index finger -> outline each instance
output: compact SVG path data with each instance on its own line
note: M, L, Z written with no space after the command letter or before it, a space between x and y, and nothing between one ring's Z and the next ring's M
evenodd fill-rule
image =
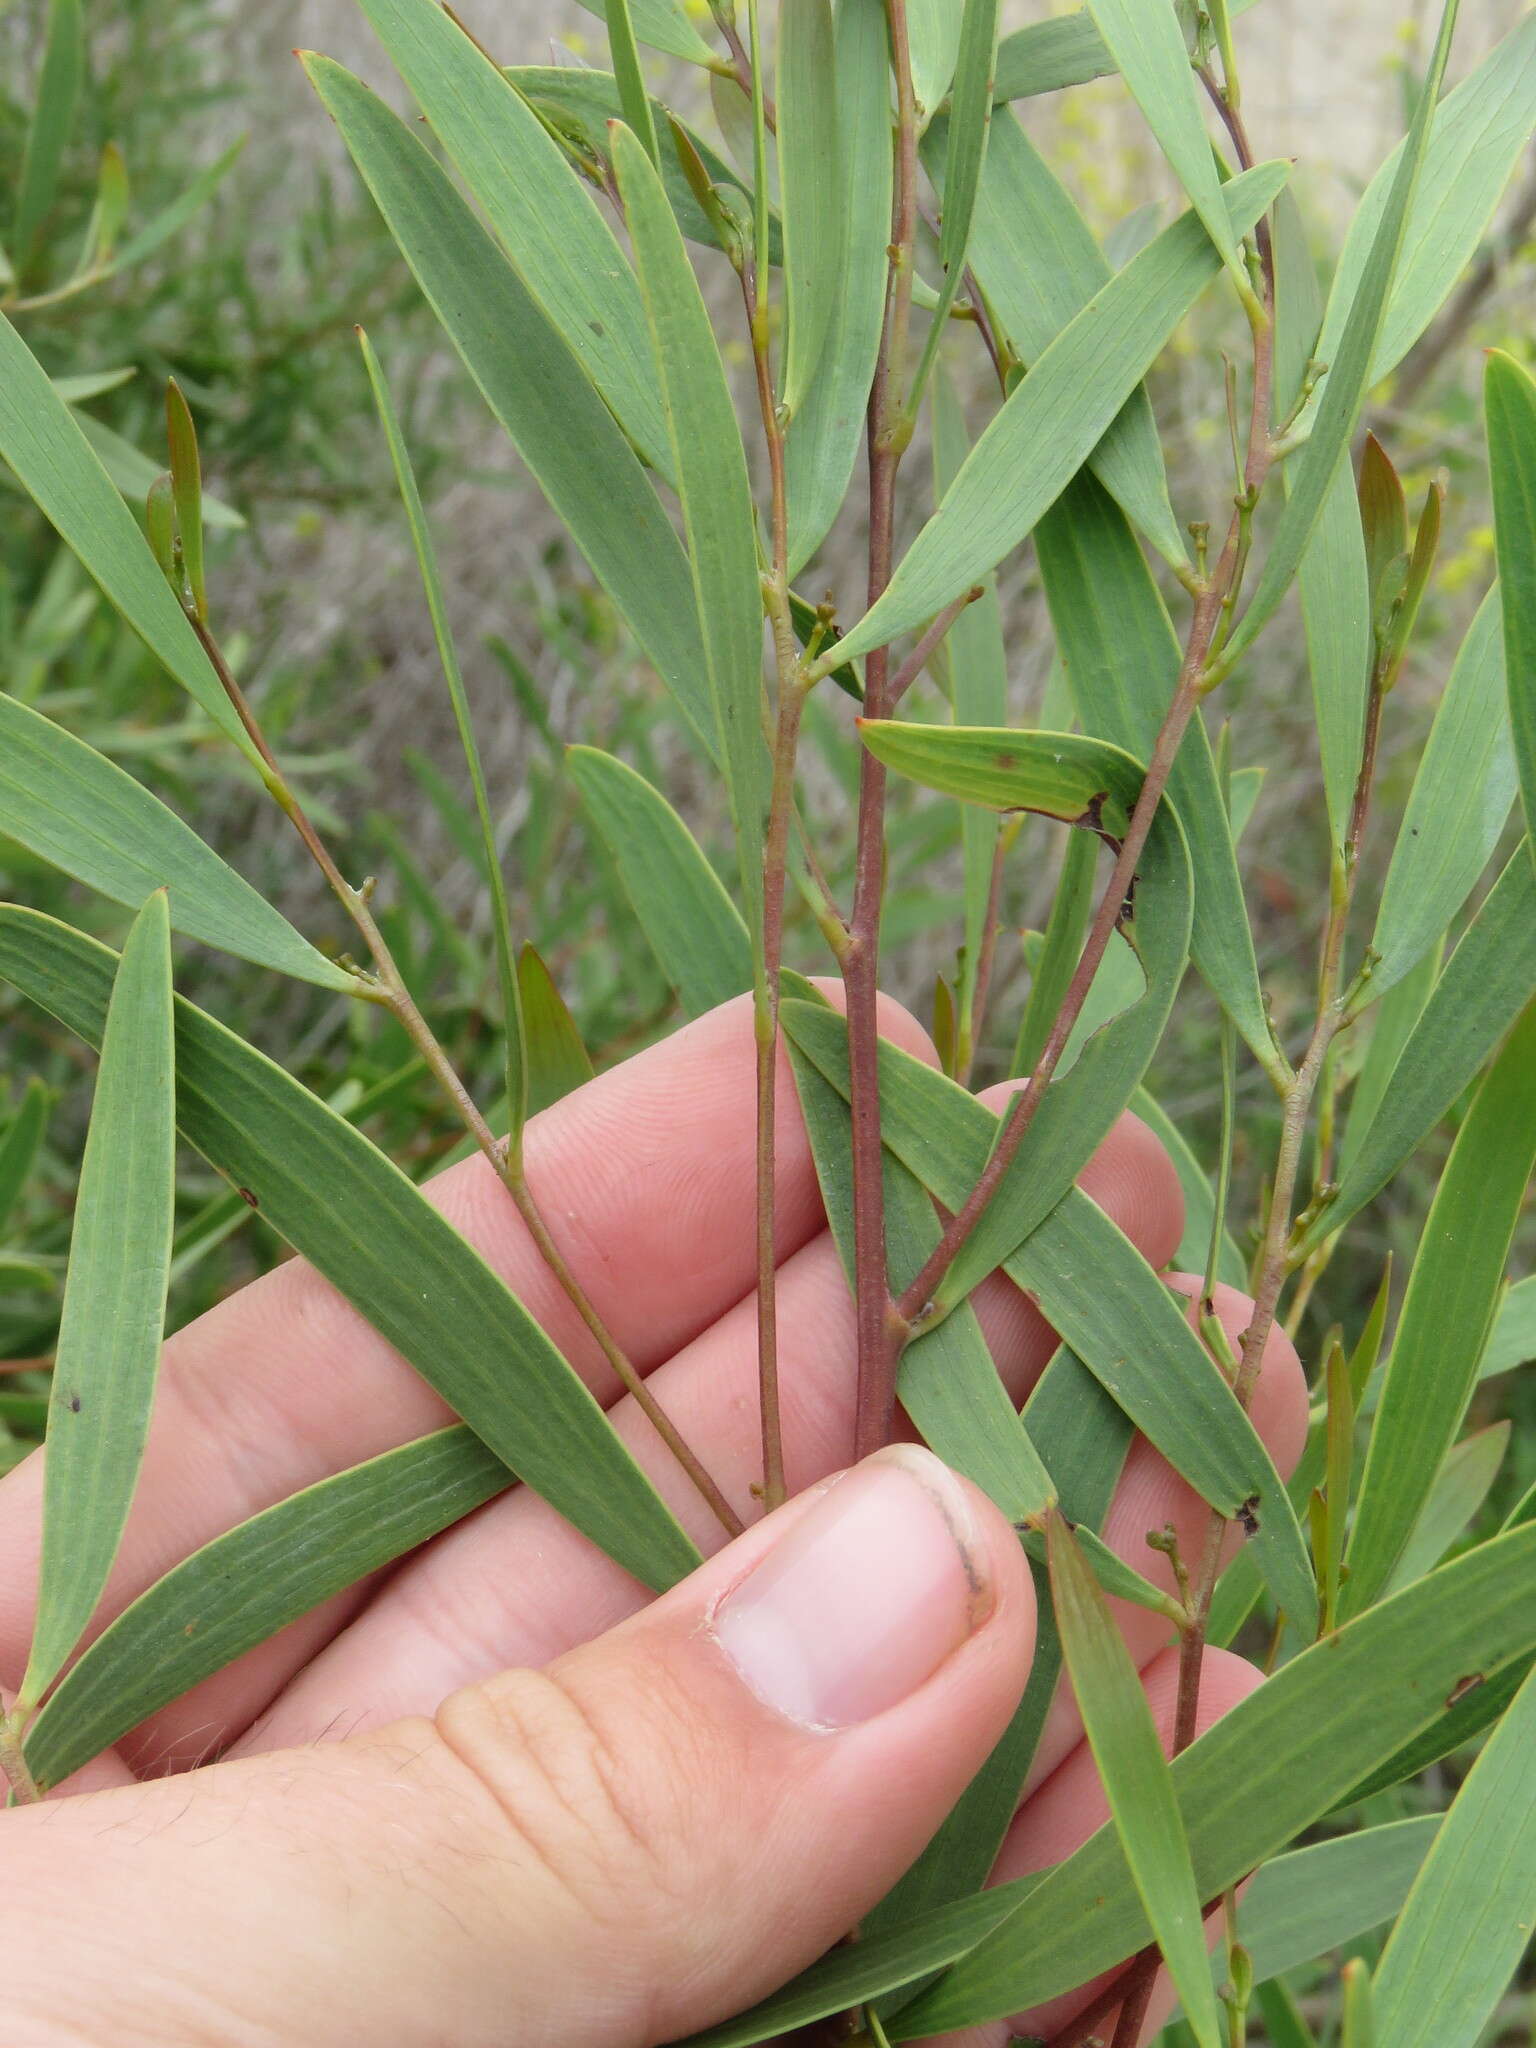
M701 1332L752 1289L755 1277L755 1061L751 1001L744 997L724 1005L566 1097L528 1125L527 1178L551 1234L621 1348L646 1373ZM98 1618L98 1628L181 1559L236 1523L323 1478L422 1435L450 1418L444 1402L345 1299L302 1260L291 1260L218 1305L167 1343L137 1500ZM512 1289L605 1404L620 1392L612 1373L488 1163L478 1156L438 1176L424 1192ZM20 1670L30 1633L39 1546L43 1451L0 1480L0 1675ZM775 1253L781 1261L805 1243L823 1222L818 1184L786 1059L781 1058L776 1120ZM910 1050L927 1055L923 1031L897 1004L883 1005L881 1031Z

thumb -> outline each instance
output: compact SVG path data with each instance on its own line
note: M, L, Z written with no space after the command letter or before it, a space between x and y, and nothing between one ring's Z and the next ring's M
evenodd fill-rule
M0 1818L0 1887L8 1899L6 2015L73 2044L257 2040L319 2048L387 2038L393 2048L519 2043L519 2048L649 2048L730 2014L791 1976L857 1922L914 1859L1000 1737L1027 1675L1035 1631L1033 1590L1017 1539L995 1508L925 1451L892 1448L779 1510L630 1622L540 1671L508 1671L453 1695L434 1716L319 1748L253 1757L180 1778L92 1794Z

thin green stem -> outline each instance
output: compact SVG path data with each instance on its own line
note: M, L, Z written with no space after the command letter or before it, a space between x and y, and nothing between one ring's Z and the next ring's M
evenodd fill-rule
M617 1376L729 1534L738 1534L744 1525L714 1480L657 1403L639 1372L612 1336L569 1263L554 1242L526 1180L521 1156L514 1158L494 1134L417 1005L370 908L371 882L357 889L348 883L288 784L211 630L188 608L187 615L266 768L269 787L366 944L374 962L375 976L365 987L372 999L388 1007L425 1063L450 1105L507 1191L545 1261Z

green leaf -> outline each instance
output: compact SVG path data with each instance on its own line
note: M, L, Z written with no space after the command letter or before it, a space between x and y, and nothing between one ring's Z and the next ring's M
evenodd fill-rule
M170 928L165 894L151 894L130 931L114 981L103 1030L100 1066L75 1203L68 1272L51 1384L37 1605L30 1655L16 1700L20 1714L36 1706L75 1647L101 1597L127 1521L149 1427L162 1341L175 1201L175 1139Z
M424 505L387 381L366 332L357 330L367 374L405 512L439 658L473 793L479 836L477 851L489 892L505 1045L504 1082L508 1108L510 1157L518 1158L528 1109L527 1055L518 976L513 960L510 910L484 773Z
M1080 211L1011 112L999 112L992 122L970 240L969 259L1017 354L1028 364L1037 361L1061 332L1114 274ZM1138 385L1088 456L1089 466L1166 561L1180 567L1189 560L1185 539L1170 504L1161 444L1147 393ZM936 164L938 129L926 141L925 156L931 170Z
M1399 2048L1475 2048L1530 1941L1532 1900L1536 1895L1536 1774L1529 1768L1536 1731L1536 1675L1527 1679L1461 1786L1387 1943L1374 1979L1378 2039Z
M721 60L694 28L679 0L629 0L635 34L640 42L688 62L710 68L717 67ZM605 0L577 0L588 12L605 20Z
M1459 0L1446 0L1436 42L1411 127L1402 149L1344 319L1323 376L1308 439L1298 459L1286 466L1288 494L1256 587L1221 662L1224 672L1250 644L1291 585L1330 492L1349 487L1352 517L1358 522L1358 507L1346 474L1348 448L1371 377L1371 370L1423 162L1432 117L1444 77Z
M1524 1008L1536 983L1536 878L1528 843L1522 840L1472 920L1417 1019L1332 1201L1326 1204L1298 1240L1292 1256L1301 1257L1373 1199L1467 1088L1488 1056Z
M844 499L862 438L884 314L892 180L889 63L884 11L879 0L840 0L834 20L835 62L839 101L837 175L840 216L844 224L843 273L833 302L817 371L798 413L788 423L785 448L790 574L797 574L824 539Z
M214 853L194 831L119 766L17 699L0 693L0 812L4 833L42 859L117 902L137 909L156 888L169 889L172 927L207 944L326 989L357 993L358 978L320 954L252 887Z
M666 473L667 438L651 368L644 321L634 278L599 207L531 107L436 0L357 0L481 210L527 293L578 360L645 458Z
M652 163L660 170L661 162L651 100L646 86L638 52L630 0L606 0L606 23L622 118L641 141Z
M962 36L962 8L952 0L908 0L907 17L911 75L920 132L940 106L953 79Z
M23 149L12 229L15 264L24 273L58 190L64 157L76 119L86 61L80 0L49 0L46 35L33 114Z
M761 930L763 833L767 793L767 759L762 737L762 613L754 512L741 437L714 334L678 228L657 174L627 131L615 128L613 146L616 175L632 240L663 402L691 564L696 609L705 653L734 825L748 930Z
M1489 1494L1508 1447L1511 1425L1505 1420L1478 1431L1454 1445L1445 1457L1386 1587L1388 1593L1398 1591L1432 1571L1475 1518Z
M132 504L144 504L160 476L167 475L160 465L91 415L83 411L74 413L75 423L117 490ZM201 502L203 528L240 532L247 523L234 509L216 497L205 493Z
M314 1265L443 1397L507 1465L625 1568L652 1586L670 1584L697 1564L697 1553L613 1431L595 1400L527 1311L445 1219L375 1146L274 1064L193 1006L177 1000L178 1121L188 1141L255 1201L263 1218ZM0 910L0 973L90 1043L99 1039L114 958L108 950L49 918L12 906Z
M1092 911L1099 846L1091 834L1075 832L1068 835L1047 927L1037 956L1031 962L1031 983L1010 1065L1012 1075L1027 1076L1036 1067L1079 960Z
M1398 1743L1434 1722L1466 1673L1494 1671L1536 1643L1536 1529L1526 1526L1475 1550L1297 1656L1200 1738L1171 1765L1201 1898L1213 1897L1317 1818L1340 1792ZM916 2039L1023 2010L1084 1982L1143 1944L1150 1931L1111 1828L1104 1828L1068 1860L1013 1891L1018 1909L939 1983L886 2025L892 2039Z
M1036 1299L1042 1314L1140 1429L1199 1493L1231 1519L1244 1509L1253 1525L1250 1540L1279 1603L1305 1626L1315 1610L1315 1594L1299 1526L1269 1455L1176 1299L1101 1209L1074 1187L1057 1193L1053 1204L1003 1262L1007 1275ZM884 1143L948 1211L958 1210L988 1158L999 1127L999 1118L947 1078L882 1041L879 1049ZM847 1089L846 1028L841 1019L813 1006L788 1001L782 1011L785 1031L841 1093Z
M1478 1368L1480 1379L1494 1377L1536 1358L1536 1273L1512 1285L1500 1301Z
M1035 529L1037 559L1057 640L1085 728L1148 759L1175 692L1182 650L1150 571L1123 515L1099 482L1085 472L1074 479ZM1277 1050L1263 999L1231 829L1204 722L1197 708L1176 757L1167 790L1188 838L1196 887L1191 948L1197 966L1262 1064L1273 1073L1279 1071Z
M1432 1846L1441 1823L1437 1813L1380 1825L1324 1841L1263 1863L1246 1888L1239 1903L1239 1932L1252 1960L1255 1981L1276 1976L1354 1941L1392 1917L1399 1909ZM1213 1976L1225 1974L1225 1960L1220 1951L1212 1958Z
M1001 613L994 579L988 578L980 598L965 607L954 620L932 664L947 680L951 712L957 726L1002 725L1007 721L1007 668ZM959 979L958 1050L963 1071L968 1071L975 1048L977 980L991 901L991 887L1001 823L996 816L974 805L961 805L960 822L964 884L963 963ZM970 448L962 409L952 384L941 368L932 389L931 420L935 498L939 502Z
M202 476L195 427L186 400L173 378L168 383L166 396L169 460L177 533L188 594L199 619L207 620L207 603L203 556Z
M967 265L968 248L993 102L992 86L998 30L998 0L963 0L960 17L960 39L953 100L944 128L945 144L939 235L940 284L920 360L907 397L908 411L913 411L936 360Z
M658 963L689 1017L701 1016L752 985L751 941L740 915L691 832L660 792L628 765L594 748L573 745L566 753L567 766L590 821L609 853Z
M1255 1988L1255 2003L1264 2025L1269 2048L1318 2048L1317 2038L1308 2024L1293 1994L1283 1981L1272 1980L1267 1983L1259 1982Z
M1440 973L1443 945L1437 940L1386 994L1376 1006L1352 1028L1356 1034L1367 1028L1370 1036L1352 1088L1339 1151L1339 1178L1347 1179L1365 1134L1380 1108L1402 1050L1421 1015Z
M710 751L718 744L688 563L665 512L614 417L572 353L425 147L362 83L331 61L310 54L304 64L419 284L483 394L598 579L624 617Z
M778 25L777 97L786 334L781 384L782 402L791 417L798 412L819 363L843 277L842 218L837 182L840 142L833 17L830 0L782 0Z
M1089 0L1088 10L1118 72L1137 103L1168 162L1246 300L1254 295L1227 212L1215 157L1206 129L1197 85L1174 0Z
M411 1442L309 1487L231 1529L183 1560L123 1611L68 1672L26 1736L26 1758L40 1786L56 1785L162 1708L305 1613L419 1546L513 1483L508 1468L465 1427L452 1427Z
M590 163L610 164L610 122L625 117L617 81L611 72L569 65L509 66L504 75L563 141ZM736 211L750 211L751 193L731 165L709 142L653 97L650 101L651 117L660 134L667 135L671 123L680 129L714 187L724 187ZM718 231L696 197L675 147L669 142L660 148L659 168L679 221L689 238L720 247ZM775 239L770 246L775 261L779 259L775 225Z
M1201 2048L1220 2048L1221 2032L1189 1850L1169 1767L1137 1669L1103 1594L1060 1512L1053 1512L1046 1522L1052 1599L1074 1693L1118 1835L1157 1942Z
M1293 192L1288 188L1277 200L1271 218L1275 276L1272 419L1277 426L1288 421L1299 404L1308 367L1314 360L1323 311L1323 299L1316 264L1309 242L1306 224Z
M1491 351L1486 367L1485 404L1510 721L1528 831L1536 814L1536 381L1509 356Z
M217 727L255 763L259 760L190 624L166 582L141 531L71 413L13 327L0 316L0 456L13 468L25 489L110 600L170 674L202 706Z
M29 1079L15 1112L0 1139L0 1235L4 1232L27 1186L47 1130L52 1098L46 1085L35 1075Z
M983 433L939 511L920 532L883 595L842 643L850 654L867 652L927 618L998 563L1030 530L1088 456L1160 351L1172 330L1219 267L1219 256L1192 213L1179 219L1099 290L1043 353ZM1245 231L1270 203L1287 176L1287 165L1263 164L1224 187L1234 231Z
M98 282L127 270L170 240L207 205L243 152L247 138L241 135L211 164L192 179L182 192L121 245L110 262L93 273L93 281Z
M1296 572L1302 615L1328 818L1334 849L1345 844L1361 761L1372 658L1371 600L1358 501L1346 450L1327 481ZM1284 481L1289 491L1292 481L1288 468Z
M1085 7L1025 26L1004 39L1000 46L995 90L999 101L1043 94L1112 74L1116 67L1089 10ZM1229 0L1228 13L1236 18L1257 0Z
M1379 382L1402 360L1476 256L1501 193L1526 148L1536 117L1536 17L1529 13L1435 109L1424 150L1422 170L1409 211L1398 268L1372 356L1368 384ZM1372 240L1388 208L1405 146L1400 143L1374 176L1358 206L1337 265L1317 354L1323 363L1337 362L1347 316L1367 270Z
M1498 595L1495 591L1481 605L1452 666L1402 819L1382 895L1370 949L1377 957L1371 966L1368 992L1376 997L1395 985L1432 947L1462 907L1494 851L1506 825L1517 784L1506 697Z
M1139 959L1146 986L1141 999L1087 1043L1070 1073L1048 1090L997 1197L977 1224L939 1290L944 1303L960 1299L1004 1258L1075 1179L1124 1106L1158 1043L1183 972L1190 928L1190 877L1187 850L1174 812L1165 802L1156 813L1141 861L1133 906L1118 928ZM1123 835L1143 777L1133 758L1104 742L1077 736L863 721L859 730L867 748L897 772L970 802L1004 810L1034 810L1117 837Z
M1505 1263L1536 1156L1536 1003L1531 1003L1511 1032L1462 1124L1431 1204L1400 1315L1363 1471L1347 1557L1342 1609L1347 1616L1362 1611L1386 1585L1462 1422L1503 1280Z
M535 1115L593 1078L592 1062L566 1004L542 957L526 943L518 956L517 972L527 1039L528 1115Z

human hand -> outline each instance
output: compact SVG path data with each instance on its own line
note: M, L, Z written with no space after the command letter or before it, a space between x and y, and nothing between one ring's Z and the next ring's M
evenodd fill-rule
M499 1497L394 1570L320 1608L158 1714L46 1804L0 1817L0 1876L6 1896L0 2003L11 2048L264 2044L649 2048L723 2017L787 1979L860 1919L913 1860L1001 1734L1030 1667L1035 1603L1016 1537L992 1505L920 1450L901 1448L835 1480L853 1431L852 1314L786 1072L778 1132L779 1323L787 1466L798 1497L731 1545L607 1369L483 1160L442 1175L430 1194L537 1315L588 1381L710 1561L657 1602L524 1487ZM751 1008L732 1003L559 1104L529 1129L529 1177L551 1229L619 1341L747 1521L757 1462ZM277 1499L445 1422L443 1404L329 1286L295 1260L220 1305L169 1343L139 1497L98 1626L189 1552ZM1107 1811L1070 1697L1057 1698L997 1872L1010 1877L1058 1860L1099 1825ZM1181 1236L1179 1185L1152 1134L1127 1117L1090 1164L1082 1183L1156 1265ZM0 1483L0 1676L18 1678L30 1635L40 1525L41 1455ZM1193 1549L1207 1512L1147 1444L1135 1444L1104 1533L1149 1578L1167 1572L1144 1536L1170 1522ZM997 1276L975 1301L1004 1382L1022 1400L1054 1345L1032 1304ZM1307 1404L1295 1352L1274 1336L1252 1416L1283 1472L1300 1452ZM1120 1618L1166 1740L1176 1686L1165 1621L1131 1607ZM1258 1682L1240 1659L1209 1653L1200 1705L1204 1726ZM1092 1985L1013 2025L1049 2036L1094 1996ZM926 1049L913 1021L888 1007L882 1029L911 1050ZM1228 1291L1217 1307L1236 1336L1250 1305ZM1002 2023L966 2036L966 2048L1001 2048Z

